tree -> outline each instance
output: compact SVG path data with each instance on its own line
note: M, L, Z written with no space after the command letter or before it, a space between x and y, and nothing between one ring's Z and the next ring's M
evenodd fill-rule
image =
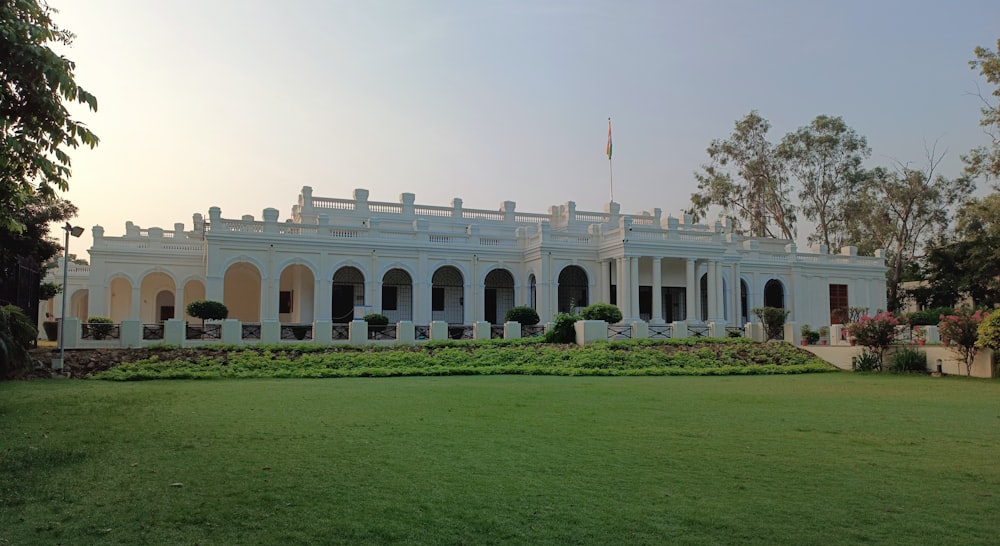
M707 150L712 163L702 166L702 171L695 173L699 192L692 195L692 207L686 211L697 219L705 217L710 206L720 206L723 214L733 221L736 232L759 237L776 237L775 233L786 239L795 239L795 210L789 198L789 186L786 168L774 145L766 139L770 124L755 111L751 111L746 117L736 122L734 131L728 140L713 140Z
M228 309L223 303L212 300L198 300L192 302L187 305L186 310L187 314L193 317L202 319L204 325L204 320L222 320L228 318Z
M987 82L995 86L991 94L993 98L984 97L981 92L977 94L983 103L981 109L982 117L980 124L991 141L990 145L976 148L970 151L968 155L961 157L967 166L967 173L973 177L984 175L988 179L1000 178L1000 38L997 42L997 52L983 47L976 47L974 51L976 58L969 62L971 68L980 72Z
M83 144L92 148L98 144L99 138L83 124L71 118L63 101L85 104L92 111L97 111L97 99L74 81L75 63L53 51L47 44L71 45L74 38L72 33L57 26L50 16L57 11L37 0L0 1L0 226L10 231L20 231L26 227L16 216L16 212L26 206L37 196L52 198L56 189L67 191L72 166L67 150Z
M840 118L819 115L808 125L786 135L778 148L778 155L784 160L789 171L800 183L799 197L801 210L805 217L816 224L815 232L808 236L809 243L821 243L830 248L838 248L847 243L847 214L852 210L852 203L863 180L862 162L871 155L865 138L859 135Z
M57 197L46 197L38 191L27 198L23 206L12 214L13 219L23 227L16 229L0 227L0 263L10 263L17 257L31 257L37 264L45 264L52 261L62 250L61 243L49 236L50 224L65 222L76 215L77 207L68 201Z
M888 272L888 302L890 309L898 309L900 301L900 284L909 265L913 263L918 251L927 240L940 233L948 226L949 209L969 195L974 187L971 179L965 176L950 179L935 173L943 155L937 155L931 147L927 152L927 163L923 169L915 169L900 163L894 171L879 167L871 171L864 181L857 199L853 200L849 213L851 221L848 227L851 239L858 242L862 250L887 249L891 265Z
M984 197L969 199L957 209L955 227L952 235L939 237L927 246L924 259L924 275L928 282L927 298L932 305L954 305L964 296L970 297L978 305L990 307L1000 303L1000 193L994 193Z
M60 242L48 236L50 224L63 222L71 218L76 214L77 208L70 202L54 196L46 197L39 192L35 192L20 209L14 212L12 216L21 227L19 231L0 224L0 288L16 288L15 275L20 263L26 262L33 264L32 269L39 269L39 280L45 276L45 271L50 267L59 263L57 259L62 248ZM37 295L25 295L36 300L46 300L58 294L61 289L59 284L49 283L40 283ZM26 307L28 313L35 311L34 307Z

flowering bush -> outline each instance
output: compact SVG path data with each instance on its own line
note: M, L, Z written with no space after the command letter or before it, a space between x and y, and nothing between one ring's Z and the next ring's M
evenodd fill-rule
M915 325L912 329L912 338L919 343L926 340L926 335L927 335L925 326Z
M978 349L977 344L979 326L989 315L980 310L973 311L966 306L955 310L953 315L941 315L939 329L942 341L955 345L951 348L962 358L967 370L967 374L971 376L971 368Z
M877 358L877 369L882 370L884 352L895 340L896 328L900 323L900 319L889 312L879 312L875 316L863 315L856 321L847 326L848 334L855 339L857 343L869 349L872 354Z

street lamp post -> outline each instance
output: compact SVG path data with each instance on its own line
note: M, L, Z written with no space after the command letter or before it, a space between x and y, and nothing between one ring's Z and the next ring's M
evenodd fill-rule
M67 222L63 228L65 232L64 256L63 273L61 315L58 331L59 349L59 359L53 359L52 366L53 370L62 370L64 362L64 353L65 349L64 344L65 331L64 327L66 314L67 297L69 240L70 235L76 237L80 237L84 231L84 227L73 226Z

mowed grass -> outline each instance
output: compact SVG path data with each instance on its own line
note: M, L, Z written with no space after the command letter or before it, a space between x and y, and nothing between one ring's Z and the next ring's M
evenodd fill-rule
M746 544L996 544L1000 533L1000 382L980 380L838 373L785 376L713 377L564 377L512 376L411 377L386 379L159 381L128 383L60 380L0 383L0 544Z

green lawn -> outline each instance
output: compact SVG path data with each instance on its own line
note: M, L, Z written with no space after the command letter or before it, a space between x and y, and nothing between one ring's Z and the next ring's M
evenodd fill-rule
M1000 381L836 373L783 376L711 377L582 377L482 376L390 378L112 382L59 380L0 383L0 544L656 544L996 544L1000 530Z

